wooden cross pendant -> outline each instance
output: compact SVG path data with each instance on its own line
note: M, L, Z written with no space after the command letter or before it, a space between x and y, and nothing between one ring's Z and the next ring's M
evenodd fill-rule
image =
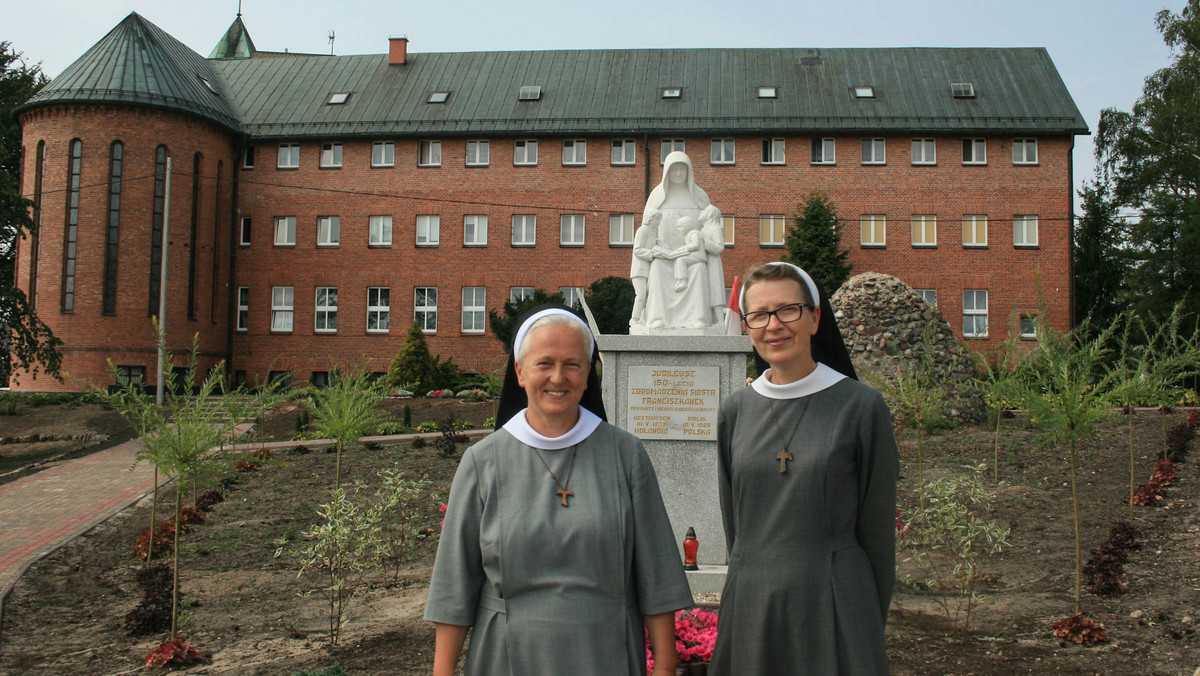
M780 473L787 473L787 462L793 459L793 455L785 449L779 452L776 457L780 462Z
M555 492L562 497L561 505L568 508L568 496L572 496L575 494L573 492L565 489L561 489Z

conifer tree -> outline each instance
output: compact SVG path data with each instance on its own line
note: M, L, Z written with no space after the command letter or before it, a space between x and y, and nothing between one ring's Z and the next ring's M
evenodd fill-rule
M798 207L793 217L793 226L787 231L785 241L787 253L783 256L783 260L803 268L831 295L851 276L852 267L847 261L849 251L841 247L841 227L835 208L824 191L815 188Z
M414 322L407 332L404 343L391 363L387 379L388 386L392 388L406 388L417 394L424 393L432 384L432 371L433 361L425 336L418 323Z

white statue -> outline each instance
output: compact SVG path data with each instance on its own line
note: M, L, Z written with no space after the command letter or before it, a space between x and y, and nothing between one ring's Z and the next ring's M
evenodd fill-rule
M691 162L685 153L677 151L669 154L665 160L662 181L651 193L646 203L641 225L635 235L630 274L636 296L630 323L630 333L643 335L654 333L697 334L723 333L725 308L723 268L719 259L724 247L724 233L720 210L711 205L706 193L695 185Z

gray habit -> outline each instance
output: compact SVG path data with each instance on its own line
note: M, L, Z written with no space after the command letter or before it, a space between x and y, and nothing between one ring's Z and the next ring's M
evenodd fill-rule
M898 455L888 408L878 392L849 378L804 398L772 400L783 438L777 430L767 398L748 387L723 401L718 421L720 499L729 552L729 569L722 597L718 636L709 675L714 676L812 674L871 675L888 674L884 629L895 578L895 520ZM788 450L794 455L783 474L776 456L795 427L806 400L811 400Z
M563 508L557 486L533 449L502 429L466 450L453 482L425 612L427 621L472 626L465 674L479 676L561 674L606 676L646 674L643 617L691 606L692 599L652 465L639 439L604 422L580 445L568 486L574 494ZM561 482L566 483L573 448L540 451Z

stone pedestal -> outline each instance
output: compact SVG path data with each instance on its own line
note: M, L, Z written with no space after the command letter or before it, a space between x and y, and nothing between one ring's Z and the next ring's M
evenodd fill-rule
M654 466L682 560L682 542L690 525L700 541L698 560L707 579L726 564L725 538L721 519L717 483L716 411L720 401L733 391L746 386L746 356L752 349L746 336L645 336L598 335L598 344L603 360L602 391L609 422L641 437ZM721 583L710 581L697 587L698 579L693 582L694 591L719 591Z

